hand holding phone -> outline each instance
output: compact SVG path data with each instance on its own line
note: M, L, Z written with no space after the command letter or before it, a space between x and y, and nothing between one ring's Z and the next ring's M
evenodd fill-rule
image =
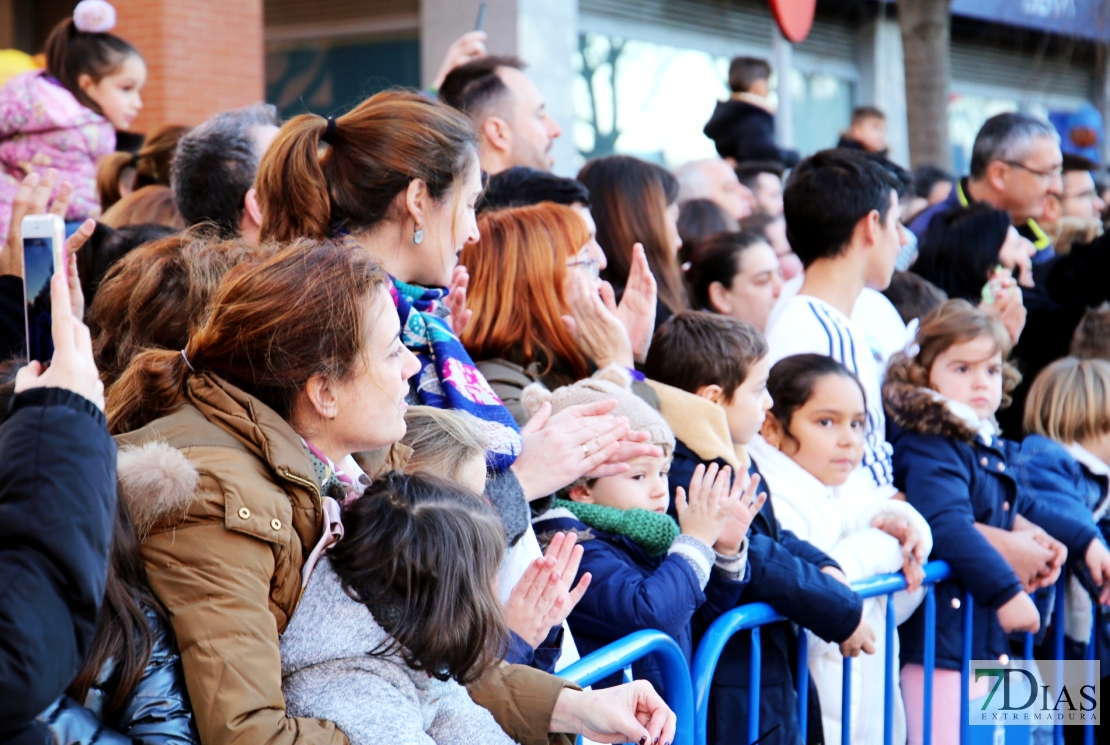
M89 329L73 314L69 284L64 272L59 270L48 281L48 291L54 311L51 318L51 332L53 352L48 369L41 362L33 360L18 372L15 383L16 393L39 387L54 387L67 389L84 397L103 410L105 404L103 384L95 366Z

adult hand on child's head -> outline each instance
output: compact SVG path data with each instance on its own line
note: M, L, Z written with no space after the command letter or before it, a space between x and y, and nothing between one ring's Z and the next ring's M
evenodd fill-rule
M565 687L557 699L549 726L549 732L562 732L580 734L597 743L630 743L669 745L673 741L676 727L676 716L647 681L638 680L624 685L593 691L578 691Z
M582 352L601 369L614 363L631 369L634 364L632 347L628 333L619 318L607 308L595 287L594 280L583 272L576 271L569 274L566 281L566 299L571 313L563 317L564 323L577 342Z
M603 478L625 472L630 468L629 461L643 456L654 457L661 457L663 453L662 448L652 443L650 433L630 430L619 442L619 447L609 459L585 475L586 479Z
M612 286L607 282L602 283L601 296L607 307L614 313L624 326L631 343L636 361L643 362L646 358L654 331L657 308L657 283L652 273L642 244L635 243L632 250L632 259L628 277L619 306L615 301L615 296Z
M474 312L466 308L467 291L469 280L469 275L465 266L457 265L453 271L446 298L444 303L450 313L448 319L455 334L460 336L472 318Z
M722 555L734 556L738 553L743 540L746 536L753 520L767 500L766 492L757 492L761 477L757 474L749 479L746 487L742 486L743 482L741 478L735 478L732 488L732 493L735 497L730 513L713 548Z
M861 621L851 636L839 645L842 655L846 657L856 657L862 652L868 654L874 654L876 650L875 644L876 638L875 632L866 619L863 619L861 614Z
M1040 629L1040 615L1030 596L1023 591L1018 593L997 610L997 614L1000 625L1007 634L1017 631L1027 631L1035 633Z
M1089 545L1084 558L1087 567L1095 584L1100 587L1099 601L1101 605L1110 605L1110 552L1099 537L1095 537Z
M711 547L716 543L740 495L739 489L730 493L732 467L719 468L716 463L711 463L707 469L702 463L697 466L691 479L688 492L681 487L676 489L675 506L682 534L691 536Z
M484 31L475 30L464 34L454 41L448 49L446 53L440 68L433 81L432 88L438 90L449 73L456 68L487 55L485 44L488 36Z
M71 303L68 283L60 266L51 281L52 329L54 352L50 366L44 372L41 364L35 361L19 370L14 384L17 393L38 387L57 387L72 391L86 398L103 411L104 405L104 389L95 365L89 329L71 312Z
M621 440L627 436L629 429L627 418L610 416L618 404L614 399L590 404L569 406L552 417L550 403L545 402L521 430L523 445L521 454L511 468L520 483L526 498L530 501L547 496L571 484L610 460L621 447Z
M544 556L533 561L512 591L503 609L508 627L535 649L544 641L552 628L561 624L584 594L590 583L590 573L585 573L572 591L570 585L576 577L583 550L575 545L577 537L573 534L558 533L552 540Z

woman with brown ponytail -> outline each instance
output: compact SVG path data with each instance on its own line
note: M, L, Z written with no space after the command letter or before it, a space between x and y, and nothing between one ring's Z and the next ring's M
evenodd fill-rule
M626 460L653 451L644 433L629 433L626 419L609 416L616 402L574 408L553 418L545 407L521 429L474 364L457 336L466 322L466 270L457 265L460 251L479 239L474 209L482 187L476 139L468 119L454 110L415 92L387 91L371 97L337 120L304 114L286 122L260 164L255 186L263 214L262 239L291 240L306 237L318 240L345 234L379 260L390 276L391 294L403 328L402 341L420 360L420 371L411 381L410 403L466 411L480 420L490 445L486 460L491 472L486 494L503 518L511 544L528 528L528 502L545 497L585 476L598 477L627 470Z
M336 538L338 503L361 494L365 476L352 457L353 452L387 448L404 436L407 382L420 366L404 345L387 275L368 253L351 244L304 240L288 244L265 258L236 267L222 279L199 326L181 351L151 350L137 355L108 393L109 424L123 445L119 466L121 493L133 510L150 585L171 618L202 744L245 742L347 745L347 737L328 720L287 717L282 693L279 642L320 552ZM512 738L527 745L545 745L549 732L580 731L595 739L622 741L673 737L674 717L646 683L594 693L578 692L559 679L527 668L503 667L470 689L473 699L488 709Z

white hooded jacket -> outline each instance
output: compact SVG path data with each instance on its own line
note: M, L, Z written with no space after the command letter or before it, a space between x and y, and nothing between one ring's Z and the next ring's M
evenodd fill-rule
M860 468L855 470L844 485L830 488L758 435L748 448L773 499L776 516L781 526L830 555L841 567L850 582L902 570L903 556L898 540L870 525L876 516L885 515L902 518L922 536L926 553L931 552L932 538L928 523L909 503L879 497ZM866 599L862 613L876 634L876 654L862 654L853 662L851 742L862 745L883 742L883 707L873 703L883 701L885 652L886 598ZM843 659L838 646L809 633L809 669L819 692L826 742L841 742ZM895 595L896 622L901 623L914 611L923 596L920 591L910 596L903 592ZM905 716L899 688L895 685L894 743L906 742ZM895 635L895 667L897 671L897 639Z

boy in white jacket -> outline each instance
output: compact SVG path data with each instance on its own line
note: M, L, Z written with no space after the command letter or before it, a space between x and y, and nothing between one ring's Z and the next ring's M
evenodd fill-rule
M772 368L767 386L774 403L760 434L749 448L776 499L776 514L782 526L830 555L842 568L845 583L900 570L905 572L910 590L916 591L924 577L921 565L931 549L931 533L924 518L906 502L879 496L858 467L863 451L867 417L864 392L859 380L839 362L825 355L805 354L784 358ZM864 617L876 632L876 654L861 656L853 666L851 737L853 743L880 743L883 739L883 708L872 704L883 700L885 655L886 598L865 600ZM826 742L841 741L843 660L838 647L810 635L809 668L819 692ZM899 689L895 686L893 742L906 742L905 716ZM920 593L912 593L904 603L896 601L896 616L907 617L920 601Z

